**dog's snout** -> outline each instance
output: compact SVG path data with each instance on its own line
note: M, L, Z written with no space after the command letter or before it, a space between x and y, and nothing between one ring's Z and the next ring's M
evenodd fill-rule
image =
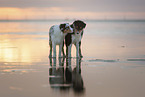
M79 31L77 31L77 34L79 34Z

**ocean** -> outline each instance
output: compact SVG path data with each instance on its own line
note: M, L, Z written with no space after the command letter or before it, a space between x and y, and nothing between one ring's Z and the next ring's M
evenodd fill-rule
M72 58L67 60L66 58L49 58L49 41L48 34L49 28L53 25L67 22L71 24L74 20L9 20L3 21L1 19L0 24L0 87L0 96L3 97L41 97L39 96L46 97L50 96L61 97L98 97L144 97L145 95L145 55L145 20L83 20L87 25L84 31L82 42L82 50L83 58L79 59L75 57L76 53L75 46L72 47ZM58 46L57 48L57 55L58 53Z

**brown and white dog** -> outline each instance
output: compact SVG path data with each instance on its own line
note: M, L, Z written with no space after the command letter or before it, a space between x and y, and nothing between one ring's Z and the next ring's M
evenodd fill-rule
M50 52L49 56L51 59L52 55L52 47L53 49L53 57L56 57L56 45L59 45L59 57L63 57L61 55L61 50L63 52L63 56L65 56L63 48L64 40L66 34L68 33L72 33L73 31L73 30L68 23L63 23L65 24L56 25L52 26L49 31L49 40Z
M67 57L71 57L71 49L73 43L76 47L76 57L83 57L81 51L81 41L84 31L83 31L86 26L86 22L85 24L84 22L80 20L75 20L77 21L74 21L72 25L70 25L72 29L73 27L73 33L68 33L65 37L66 51L66 55Z

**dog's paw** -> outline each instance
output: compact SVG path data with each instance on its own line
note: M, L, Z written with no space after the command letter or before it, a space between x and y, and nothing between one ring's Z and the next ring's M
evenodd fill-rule
M64 58L64 56L59 56L59 58Z
M68 59L70 59L74 57L68 56L65 57Z
M62 57L64 57L65 59L66 55L64 53Z
M66 58L65 54L64 56L63 54L63 58Z
M78 56L75 58L79 58L78 59L82 57Z
M82 54L80 57L81 58L83 58Z
M56 58L56 56L51 57L54 58Z
M52 58L52 55L49 55L49 58Z

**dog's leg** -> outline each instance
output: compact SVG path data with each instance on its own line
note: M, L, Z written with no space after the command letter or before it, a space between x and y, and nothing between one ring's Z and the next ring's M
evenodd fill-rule
M68 46L66 46L66 56L68 59Z
M53 57L52 56L52 44L51 37L49 37L49 45L50 47L49 58Z
M62 47L63 44L60 44L59 47L59 57L61 57Z
M79 56L82 58L83 57L81 51L81 40L79 43Z
M68 56L66 57L71 58L71 50L72 44L70 44L67 48L67 54Z
M79 54L79 43L76 43L75 47L76 45L76 57L80 57Z
M53 49L53 56L55 59L56 55L56 44L54 43L52 43Z
M64 51L64 40L63 42L62 49L63 57L66 57Z

